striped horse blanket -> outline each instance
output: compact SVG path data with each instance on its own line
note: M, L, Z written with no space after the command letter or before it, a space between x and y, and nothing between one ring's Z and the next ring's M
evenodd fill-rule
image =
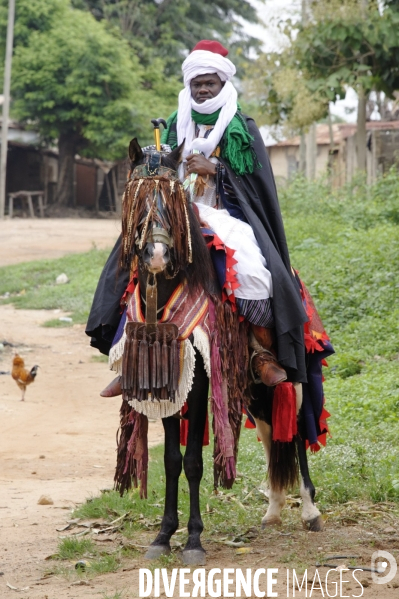
M209 379L211 378L209 303L207 296L203 291L195 296L189 293L188 283L185 281L178 285L166 304L158 323L171 323L176 325L178 330L177 344L178 360L178 387L174 398L159 399L153 398L150 392L145 400L134 397L129 400L129 404L139 413L153 419L171 416L180 410L184 405L193 383L195 360L195 348L201 353ZM109 364L111 369L121 375L124 349L126 342L126 326L128 322L145 323L145 318L141 310L140 287L138 282L129 300L124 321L122 335L116 336L109 355Z

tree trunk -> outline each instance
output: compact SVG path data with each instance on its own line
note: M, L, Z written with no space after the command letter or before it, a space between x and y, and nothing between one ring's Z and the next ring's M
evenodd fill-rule
M70 132L68 133L61 133L58 141L59 157L59 162L57 188L57 197L56 204L59 206L70 207L74 207L74 158L77 151L78 143L76 133Z
M328 170L330 181L331 186L333 182L333 175L334 153L334 147L335 149L334 141L334 137L332 121L330 105L329 104L328 115L329 138L329 147L328 166Z
M306 145L305 134L302 132L300 136L299 158L299 172L304 176L306 176Z
M307 179L311 181L315 179L316 175L317 144L316 135L316 123L313 123L310 127L309 131L306 137L306 173Z
M366 172L367 162L367 150L366 143L367 145L366 130L366 102L367 98L363 88L360 88L358 92L358 102L357 125L357 133L356 137L357 149L357 162L358 170L361 171Z

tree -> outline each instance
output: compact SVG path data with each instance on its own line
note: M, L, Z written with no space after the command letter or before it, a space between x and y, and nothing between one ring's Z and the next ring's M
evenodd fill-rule
M399 41L397 35L399 23L399 15L392 2L384 6L381 14L377 1L355 0L343 2L339 0L332 0L327 9L320 10L320 4L314 8L314 22L300 31L295 42L298 60L319 89L324 89L325 96L333 100L344 95L347 85L357 90L359 99L357 135L358 155L358 167L363 171L366 167L366 104L369 93L374 90L383 92L391 98L399 87L399 74L395 57L399 49Z
M75 153L111 159L125 156L129 140L136 135L144 141L149 141L149 120L163 110L164 114L171 110L177 89L167 82L165 86L166 90L161 90L160 66L155 64L147 74L151 89L145 89L142 84L143 71L138 61L132 54L126 41L114 31L109 31L106 22L98 23L90 13L70 8L68 0L19 0L17 26L19 45L15 48L14 73L12 88L14 115L37 129L45 141L57 141L59 152L59 173L57 191L57 202L61 205L71 205L73 201L73 166ZM54 5L48 11L48 19L40 20L50 4ZM35 14L39 15L38 26L34 27L32 22ZM160 94L165 91L166 100Z
M253 23L258 23L257 12L249 0L85 0L72 0L75 6L88 9L98 20L104 19L116 26L137 54L142 65L148 67L155 57L161 58L164 64L166 75L180 77L182 59L201 38L216 38L229 46L231 57L237 64L239 71L247 65L251 51L260 49L261 41L247 34L244 29L243 20Z
M311 3L311 15L306 23L290 24L291 44L279 57L273 56L271 62L277 68L277 59L282 67L278 76L270 82L272 70L268 71L266 101L271 100L274 113L278 112L278 106L281 101L283 116L295 127L299 125L298 111L303 124L310 124L318 105L321 113L327 113L329 102L345 96L347 86L357 90L359 97L358 122L358 156L359 168L364 169L366 165L365 113L367 95L373 90L382 91L389 97L394 97L395 90L399 89L399 71L396 58L399 51L399 39L397 35L399 24L399 0L388 1L382 7L374 0L329 0ZM306 90L311 99L310 104L299 101L295 86L304 95ZM286 79L290 85L283 90L280 81Z

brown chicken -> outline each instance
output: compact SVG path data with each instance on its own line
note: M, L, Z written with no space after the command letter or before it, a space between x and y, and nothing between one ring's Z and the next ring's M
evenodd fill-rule
M18 386L22 391L22 396L21 401L24 401L26 387L34 381L37 374L38 365L34 365L29 372L25 367L24 361L17 353L13 359L13 365L11 375L16 382Z

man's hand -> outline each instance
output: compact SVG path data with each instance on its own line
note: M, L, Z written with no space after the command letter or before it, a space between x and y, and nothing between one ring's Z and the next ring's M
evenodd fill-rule
M187 157L187 170L188 174L194 173L200 175L216 175L216 165L201 154L192 154Z

